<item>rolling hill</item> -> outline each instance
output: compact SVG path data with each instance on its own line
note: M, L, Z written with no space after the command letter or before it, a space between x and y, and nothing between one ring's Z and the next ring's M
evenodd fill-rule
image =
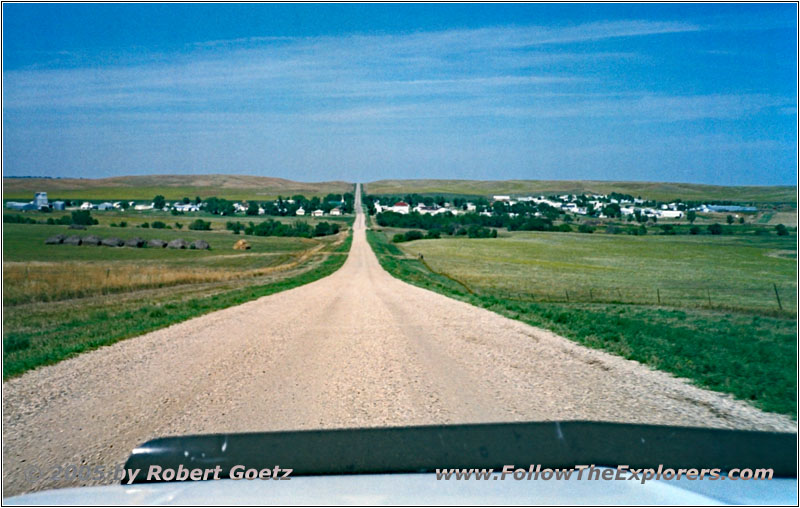
M422 179L420 180L381 180L367 183L364 190L369 194L405 194L409 193L430 194L459 194L489 196L495 194L528 195L576 194L589 193L607 194L613 192L617 192L660 201L670 201L674 199L691 200L726 200L759 203L785 203L796 204L797 187L793 186L720 186L684 183L645 182L584 181L513 180L491 181L467 180L444 180Z
M143 200L151 199L158 194L163 194L167 200L199 196L204 198L214 196L227 199L246 200L270 199L279 196L288 196L299 194L310 196L334 193L353 192L353 184L341 181L307 183L277 178L243 175L160 175L126 176L96 179L70 178L3 178L3 198L31 200L34 192L43 191L47 192L50 199L120 199Z

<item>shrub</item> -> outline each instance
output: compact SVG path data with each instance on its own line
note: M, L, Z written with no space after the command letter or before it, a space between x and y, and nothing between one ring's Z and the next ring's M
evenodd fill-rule
M142 228L150 228L150 224L147 222L140 224L141 229Z
M562 232L571 232L573 231L572 227L569 224L563 223L557 227L557 231Z
M433 229L429 231L425 237L427 239L437 239L441 238L441 234L440 230L436 229Z
M789 234L788 230L786 226L782 224L778 224L775 228L776 231L778 236L786 236Z
M321 222L316 225L314 232L314 236L324 236L336 234L340 231L340 225L335 223L332 224L327 222Z
M122 221L119 223L119 227L124 228L128 225L126 221Z
M182 229L183 225L182 223L176 222L175 225L179 230Z
M191 230L206 231L211 230L211 221L204 221L201 219L197 219L188 225L188 227Z
M722 226L720 224L716 223L709 226L708 225L708 230L710 234L714 235L718 235L722 234L723 230Z
M497 234L497 230L476 225L472 225L468 228L467 233L469 238L496 238Z
M700 227L698 226L693 226L689 229L689 233L692 235L696 235L700 233Z
M98 224L98 221L92 217L89 210L76 210L71 213L71 223L78 225L93 225Z
M237 221L237 222L228 221L226 224L226 229L231 231L235 234L239 234L245 227L242 223Z
M166 228L166 224L164 222L160 221L154 221L151 225L152 228L157 229L164 229Z
M578 228L578 232L582 233L586 233L590 234L594 232L595 228L592 226L588 224L584 223L585 224L581 224Z
M405 241L404 235L400 233L396 234L395 234L392 239L393 243L400 243L404 241Z
M404 236L405 241L412 241L422 239L424 236L423 232L418 230L410 230L412 231L407 231Z

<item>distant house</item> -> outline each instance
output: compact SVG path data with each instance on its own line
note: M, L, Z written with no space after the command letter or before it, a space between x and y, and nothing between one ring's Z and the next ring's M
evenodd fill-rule
M510 201L511 199L511 197L507 195L494 195L493 198L494 201Z
M387 208L391 211L397 213L404 214L408 214L411 208L409 204L402 201L398 201L392 206Z
M54 210L61 211L65 210L66 206L64 201L56 201L52 203L52 206Z
M685 214L681 211L669 210L662 210L657 213L658 217L662 218L673 219L678 219L682 218Z
M80 210L91 210L93 207L92 203L88 202L83 202L80 206Z
M302 207L301 207L297 209L295 213L298 216L304 216L306 212L305 211Z
M342 214L342 213L341 209L337 208L333 208L332 210L331 208L330 215L333 216L341 216Z
M199 211L199 207L195 204L190 203L186 204L182 203L176 203L173 207L176 211L181 212L195 212Z
M140 211L147 210L151 210L153 209L153 205L152 203L148 205L146 204L138 204L134 206L134 210Z
M103 202L97 206L97 209L102 211L113 210L113 204L109 202Z
M314 217L322 217L324 214L322 210L318 209L319 210L315 210L310 214Z

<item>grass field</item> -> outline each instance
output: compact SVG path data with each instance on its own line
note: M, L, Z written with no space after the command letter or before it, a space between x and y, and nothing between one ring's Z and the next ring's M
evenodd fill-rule
M607 194L613 192L617 192L659 201L669 201L679 198L685 201L696 200L727 200L760 203L796 203L796 186L753 186L731 187L681 183L589 181L506 180L500 181L456 180L381 180L364 184L364 192L368 194L383 194L402 195L411 193L432 194L489 196L499 194L524 195L582 194L587 193Z
M345 261L350 241L349 229L337 235L312 239L243 236L224 231L162 230L92 226L86 231L69 230L64 226L4 224L3 317L4 379L41 365L54 363L72 355L219 309L313 281L335 271ZM44 239L58 233L127 238L137 236L144 238L205 240L212 246L209 251L92 246L44 245ZM233 242L243 238L252 245L249 251L232 250Z
M607 351L689 379L703 387L732 394L761 408L796 416L796 259L774 255L795 251L796 237L693 237L594 235L554 233L514 233L495 239L447 239L410 242L398 246L388 242L389 231L369 231L368 237L384 268L400 279L556 332L585 345ZM779 310L771 283L777 283L785 310ZM704 289L711 291L711 304L703 300ZM660 288L661 305L656 290Z
M58 179L36 178L3 178L3 200L33 200L33 192L46 191L51 201L58 199L83 200L152 200L154 196L161 194L168 200L176 200L185 197L193 199L197 196L205 198L213 196L233 200L262 200L273 199L280 195L284 197L299 194L307 196L323 196L329 193L354 192L353 184L339 181L306 183L275 178L241 175L149 175L145 176L128 176L98 179L76 179L68 178Z

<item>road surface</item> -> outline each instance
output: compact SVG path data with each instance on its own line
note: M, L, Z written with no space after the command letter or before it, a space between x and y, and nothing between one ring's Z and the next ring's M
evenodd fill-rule
M353 244L347 261L336 274L304 286L229 308L90 352L3 383L3 496L66 485L58 482L27 482L25 468L75 464L115 466L137 445L157 436L201 433L528 420L593 420L794 431L795 423L785 416L764 413L729 397L699 389L633 362L580 346L557 335L401 282L383 270L366 242L364 216L360 212L355 222Z

